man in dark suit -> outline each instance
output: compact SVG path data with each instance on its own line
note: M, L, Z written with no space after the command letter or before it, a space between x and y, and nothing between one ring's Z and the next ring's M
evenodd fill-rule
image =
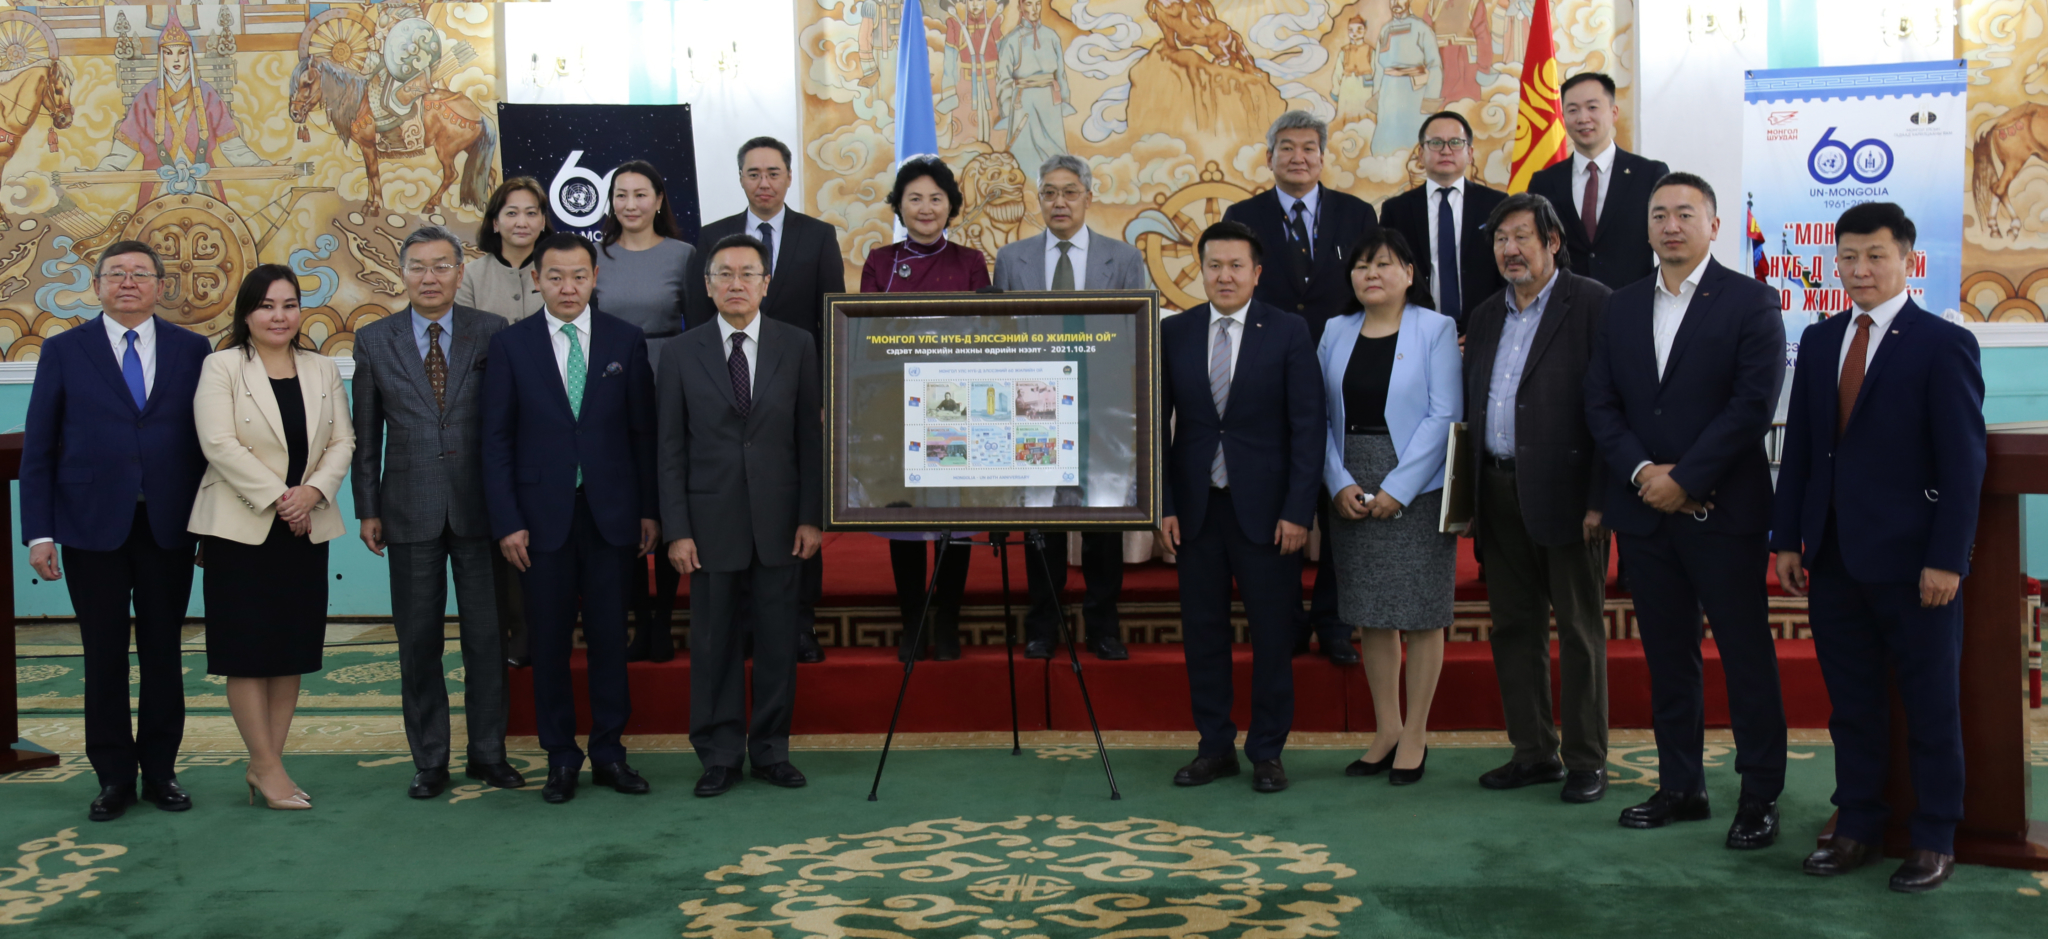
M776 138L763 136L747 140L739 150L739 178L750 202L746 211L703 225L698 244L714 245L733 234L745 234L763 242L769 248L771 280L759 307L766 318L804 329L813 341L816 366L821 375L824 350L824 296L845 291L844 263L835 226L786 207L786 194L793 181L790 149ZM797 623L797 662L820 663L825 657L814 633L816 603L822 591L822 550L803 560L799 588L800 613ZM705 283L708 260L704 251L694 254L687 282L686 329L712 322L720 312Z
M1255 300L1302 317L1309 329L1312 352L1329 318L1349 312L1355 299L1344 257L1361 236L1378 225L1373 207L1351 195L1322 187L1320 180L1328 134L1327 125L1304 110L1284 112L1269 128L1267 139L1269 165L1276 179L1275 187L1227 208L1223 219L1247 226L1264 246L1272 247L1276 263L1275 274L1258 279ZM1352 628L1339 620L1326 499L1317 497L1317 515L1322 533L1318 568L1309 613L1296 612L1297 652L1306 652L1310 631L1318 635L1324 654L1337 664L1358 664L1359 658L1349 639Z
M1765 585L1757 567L1765 553L1773 487L1765 448L1784 373L1784 332L1777 290L1719 265L1709 254L1719 226L1715 193L1705 179L1682 171L1665 176L1652 190L1648 222L1660 265L1656 275L1614 292L1586 380L1587 419L1608 469L1603 506L1626 565L1650 678L1661 785L1649 800L1622 811L1621 825L1642 830L1711 817L1702 762L1705 726L1702 610L1711 622L1726 679L1742 792L1725 844L1740 850L1773 845L1780 825L1776 802L1785 781L1787 733Z
M735 785L742 761L751 762L753 776L784 788L802 787L807 780L789 761L788 744L796 682L797 587L802 561L816 554L822 539L822 444L819 377L812 338L796 327L761 316L762 296L771 289L768 247L746 234L721 238L709 252L708 289L720 307L716 327L689 330L660 366L659 443L660 492L669 563L691 578L692 618L691 741L705 769L694 794L715 797ZM747 707L748 678L740 639L750 625L737 619L740 584L751 587L753 648L751 719Z
M1504 199L1487 220L1497 267L1510 287L1475 307L1468 334L1464 375L1475 495L1474 518L1469 530L1487 560L1487 592L1492 622L1490 643L1514 757L1479 779L1484 788L1500 790L1563 780L1562 800L1584 804L1603 798L1606 785L1607 717L1605 586L1609 542L1598 500L1603 478L1584 413L1583 379L1610 291L1596 281L1570 273L1560 220L1546 199L1525 192ZM1550 634L1555 613L1561 680L1562 743L1552 716Z
M1327 431L1320 368L1303 319L1252 298L1261 274L1261 245L1248 228L1227 220L1209 226L1197 243L1208 302L1166 319L1161 326L1162 414L1172 428L1166 461L1162 534L1177 552L1184 650L1200 747L1196 759L1179 770L1174 783L1188 787L1238 773L1232 706L1230 587L1234 578L1246 610L1254 660L1251 719L1244 750L1254 765L1254 790L1277 793L1289 785L1280 757L1293 719L1292 612L1299 609L1300 556L1313 514Z
M1650 188L1670 171L1667 165L1620 149L1613 141L1619 112L1613 79L1600 72L1582 72L1565 81L1561 94L1565 125L1574 150L1570 159L1534 173L1528 191L1549 198L1565 224L1568 248L1574 259L1572 271L1617 289L1649 276L1656 267L1646 223Z
M658 539L653 388L642 330L591 306L598 264L591 241L563 232L539 242L534 273L549 315L528 317L492 336L484 379L483 467L486 502L500 551L523 575L529 625L536 717L541 745L550 753L543 799L556 804L573 798L585 754L575 743L576 720L569 663L579 599L586 647L591 721L589 744L593 782L630 794L647 793L649 784L627 764L621 737L630 712L626 671L625 612L627 557L649 552Z
M1917 307L1905 291L1917 231L1902 210L1892 203L1866 203L1846 210L1836 224L1837 270L1854 307L1805 331L1796 364L1772 526L1778 578L1790 593L1808 595L1816 650L1832 704L1830 732L1835 744L1837 824L1831 840L1804 861L1808 874L1832 876L1880 860L1890 807L1886 801L1893 687L1906 715L1914 805L1910 825L1910 853L1889 882L1894 891L1935 890L1953 873L1954 832L1963 812L1964 758L1958 695L1964 612L1956 594L1968 570L1986 461L1982 374L1977 343L1969 332Z
M422 800L439 795L447 786L451 733L443 662L448 571L452 567L458 604L468 745L465 775L497 788L520 789L526 782L505 760L506 671L492 563L495 553L484 499L480 448L483 353L506 319L453 303L463 273L461 240L446 228L428 225L413 232L401 246L400 261L409 301L408 310L373 322L356 333L353 416L358 437L353 469L354 500L363 542L376 555L388 551L393 623L398 640L404 723L416 770L407 792Z
M88 810L91 821L111 821L137 800L136 776L142 777L141 798L167 811L185 811L192 803L174 775L185 720L180 628L190 599L196 539L186 529L205 464L195 427L192 406L202 363L211 350L204 338L152 315L162 291L163 263L147 244L125 240L106 247L95 267L94 285L104 313L90 322L52 335L43 343L28 406L20 467L21 532L35 573L47 581L65 580L78 620L83 657L86 751L101 788ZM135 727L130 729L130 603L139 676Z
M1466 178L1473 159L1473 132L1463 114L1444 110L1424 120L1418 140L1427 177L1425 184L1388 199L1381 208L1381 225L1399 230L1416 250L1415 279L1429 290L1438 311L1455 318L1461 335L1466 330L1470 312L1505 286L1492 253L1492 240L1485 228L1486 220L1507 194Z

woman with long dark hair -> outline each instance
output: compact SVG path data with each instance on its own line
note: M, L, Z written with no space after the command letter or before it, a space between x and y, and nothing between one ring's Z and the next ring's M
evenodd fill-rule
M356 444L343 385L333 360L314 351L301 332L300 293L295 273L283 265L267 264L253 268L237 291L230 342L205 360L194 401L195 423L208 466L190 517L189 530L201 536L208 673L225 676L229 707L249 753L248 783L252 805L258 796L272 809L308 809L311 798L292 781L281 760L298 697L301 675L321 669L328 596L328 543L345 533L337 499Z

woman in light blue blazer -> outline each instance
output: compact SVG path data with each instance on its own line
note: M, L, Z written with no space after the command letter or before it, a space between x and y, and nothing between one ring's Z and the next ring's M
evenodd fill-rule
M1327 324L1318 352L1326 386L1327 438L1324 480L1333 500L1332 539L1341 621L1362 628L1361 654L1379 725L1371 748L1345 770L1349 777L1388 773L1390 783L1402 786L1422 779L1427 753L1427 718L1443 662L1445 628L1452 622L1457 557L1456 536L1439 532L1449 428L1463 413L1461 361L1453 319L1429 310L1427 292L1416 290L1413 255L1400 232L1383 226L1362 238L1347 260L1357 307ZM1402 635L1406 634L1407 717L1401 719Z

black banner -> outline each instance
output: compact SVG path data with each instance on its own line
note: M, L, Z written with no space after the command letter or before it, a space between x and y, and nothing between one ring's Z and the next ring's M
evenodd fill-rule
M663 174L670 206L675 215L681 240L695 244L701 224L695 168L690 105L594 105L502 104L499 113L505 178L525 175L537 179L549 192L554 229L577 232L596 238L609 208L610 178L615 167L628 160L641 159L652 163Z

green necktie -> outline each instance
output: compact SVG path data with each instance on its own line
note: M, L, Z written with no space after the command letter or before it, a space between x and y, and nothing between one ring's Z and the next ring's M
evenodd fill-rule
M1060 254L1055 267L1051 289L1055 291L1073 291L1075 287L1073 267L1068 253L1072 246L1070 241L1062 240L1057 242L1056 247Z
M570 323L562 327L568 341L568 349L566 369L566 391L573 414L580 420L580 411L585 389L587 367L576 325ZM582 473L579 461L576 477L576 485L580 488L582 484Z

